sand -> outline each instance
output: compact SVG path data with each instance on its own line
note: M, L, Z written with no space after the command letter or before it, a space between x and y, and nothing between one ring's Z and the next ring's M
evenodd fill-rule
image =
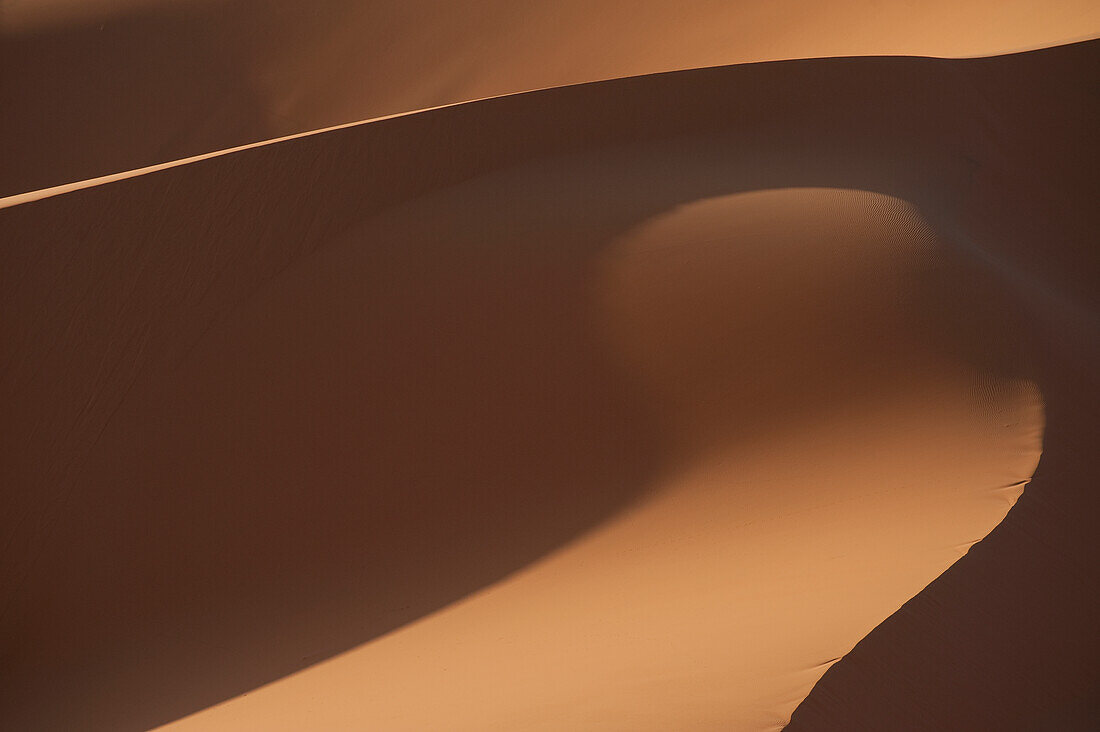
M169 727L183 729L346 729L439 730L779 729L825 670L880 621L967 551L1015 502L1038 462L1043 422L1041 398L1031 383L984 376L918 337L922 280L939 259L939 244L910 207L881 195L834 189L783 189L704 200L647 220L610 243L587 271L590 302L575 325L608 350L607 361L635 388L666 453L618 514L503 581L334 660ZM473 278L516 247L536 260L600 225L608 212L630 205L639 157L633 153L627 177L616 171L579 200L561 187L599 178L589 167L545 171L546 184L524 171L424 199L369 227L248 309L252 324L282 313L346 333L363 320L354 295L380 260L366 242L385 242L396 250L462 251L479 266L450 266L447 277ZM319 351L291 334L302 355L278 354L294 378L309 378ZM510 487L550 515L568 508L529 486L541 476L516 475ZM340 282L338 314L331 303L303 305L320 282ZM661 188L657 170L700 165L698 156L648 164L650 185ZM515 427L525 431L547 422L547 406L535 403ZM409 541L426 548L437 542L410 514ZM503 297L495 306L524 311L540 292ZM458 306L454 283L443 282L433 297ZM481 542L464 535L436 551L468 550ZM455 318L427 303L444 333L456 328ZM238 331L213 341L216 355L246 337ZM476 488L459 515L484 516ZM472 447L463 458L489 464L500 461ZM545 452L520 437L502 449ZM395 611L374 594L371 616ZM533 506L512 507L509 518L522 520ZM501 275L520 285L505 263ZM511 348L530 348L523 334ZM499 338L516 338L488 323ZM510 210L503 222L488 212Z
M0 213L5 495L0 715L14 729L592 729L974 729L1088 723L1095 677L1093 529L1100 263L1095 250L1099 103L1091 87L1100 47L1094 42L990 59L849 58L742 65L631 78L490 99L324 132L6 204Z
M664 71L793 58L868 55L982 56L1049 46L1100 36L1100 10L1092 0L842 0L825 3L802 0L597 0L371 0L314 0L308 4L290 0L6 0L0 16L0 105L6 112L0 119L0 196L12 195L309 130L489 96Z

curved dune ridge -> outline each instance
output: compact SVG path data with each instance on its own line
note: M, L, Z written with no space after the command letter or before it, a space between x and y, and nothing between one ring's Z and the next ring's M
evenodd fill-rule
M525 33L596 49L601 25L572 28L569 3L518 18L486 2L484 12L512 31L472 55L464 33L425 25L392 60L436 48L408 82L306 84L335 61L292 54L254 66L291 130L367 109L399 111L481 96L499 96L265 144L46 196L9 199L0 214L5 493L0 718L13 729L693 729L977 729L1088 725L1097 680L1092 525L1100 364L1097 147L1099 42L986 59L832 58L697 69L511 94L522 88L706 63L729 44L708 34L716 16L684 14L706 44L631 55L638 44L665 34L657 7L643 4L604 55L543 64L538 43L516 50ZM190 133L166 143L167 124L94 153L13 167L14 192L158 160L149 151L199 152ZM76 6L18 4L5 18L21 58ZM381 4L363 25L305 27L301 37L338 56L358 27L391 33L409 13ZM247 141L275 106L237 127L238 106L194 116L209 123L206 150ZM1065 4L1043 34L1083 28L1092 9ZM1031 43L1019 24L988 43ZM187 12L238 9L247 4L213 0ZM934 36L956 52L967 40ZM104 118L139 121L115 107Z
M0 196L13 195L319 128L503 94L666 71L781 59L865 55L981 56L1006 53L1100 36L1100 10L1092 0L921 0L835 0L826 3L803 0L524 0L315 0L307 4L290 0L6 0L0 19L0 105L6 112L0 119Z

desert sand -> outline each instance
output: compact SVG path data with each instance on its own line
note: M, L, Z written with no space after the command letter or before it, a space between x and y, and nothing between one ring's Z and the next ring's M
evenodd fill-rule
M435 15L405 34L413 9L374 5L394 26L333 3L341 24L270 10L281 30L249 35L264 52L231 41L247 4L216 1L160 4L11 3L4 50L22 63L103 16L141 18L123 36L175 14L225 13L211 67L170 70L178 54L156 47L168 70L146 78L171 103L153 106L139 88L112 107L65 93L66 109L95 108L106 126L135 126L112 142L74 117L33 127L23 111L52 102L16 85L26 106L5 121L5 143L21 150L0 198L4 524L0 717L10 729L395 730L1087 729L1095 719L1097 570L1093 542L1100 345L1097 41L982 59L822 58L718 66L767 58L870 53L991 54L1068 40L1095 27L1092 7L1063 3L1037 21L1031 6L1009 4L978 42L954 19L987 17L982 3L944 5L941 20L906 23L901 4L871 15L850 2L818 31L749 32L729 44L719 3L671 18L652 6L547 4L520 18L488 3L457 25ZM362 28L396 37L385 63L419 57L399 78L376 67ZM396 112L396 116L228 152L223 147ZM208 158L124 173L129 168L213 151ZM91 58L123 65L133 48ZM242 117L244 87L261 103ZM39 188L120 172L56 191ZM214 73L224 61L249 82ZM566 37L575 54L546 52ZM612 42L603 29L629 16Z
M348 654L180 723L180 729L529 729L770 729L779 728L825 670L880 621L967 551L1015 502L1038 462L1043 421L1040 398L1032 383L983 375L916 335L944 327L919 306L926 269L942 266L938 243L910 207L877 194L833 189L782 189L703 200L649 220L614 240L587 268L589 302L575 325L607 349L608 366L630 383L665 454L617 514L515 575ZM503 270L512 287L533 286L501 261L501 251L520 249L528 255L521 267L560 261L555 249L605 225L607 213L633 204L639 154L631 152L629 169L577 197L562 188L600 178L591 168L546 171L556 182L485 179L401 210L292 276L280 293L255 301L245 321L302 319L347 333L364 319L355 297L380 259L365 242L383 242L397 250L453 251L475 261L451 265L433 297L457 306L451 276L478 282L477 272ZM647 181L660 190L660 171L690 166L690 176L720 176L719 170L698 170L711 146L653 163ZM534 510L559 513L567 508L529 487L535 476L517 474L508 480L532 504L509 509L513 521ZM285 364L295 380L311 373L320 349L293 336L296 351L262 359ZM564 410L537 401L526 408L516 427L526 431ZM524 311L548 296L537 291L495 297L498 307ZM531 333L511 333L490 320L482 324L514 350L530 350ZM549 447L514 437L483 448L543 454ZM339 283L334 304L307 305L320 282ZM441 540L411 518L409 542L428 547ZM473 445L462 458L486 466L500 462ZM245 338L239 332L212 341L212 357ZM463 322L436 310L439 329L464 331ZM476 490L456 512L484 516ZM453 537L436 552L480 541ZM393 611L374 594L372 615ZM506 393L507 381L488 387L498 400ZM480 409L461 416L479 426Z
M0 197L161 163L262 140L382 116L521 91L675 70L784 59L865 55L984 56L1057 45L1100 35L1100 9L1093 0L837 0L826 2L799 0L444 0L156 0L5 0L0 16L0 154Z

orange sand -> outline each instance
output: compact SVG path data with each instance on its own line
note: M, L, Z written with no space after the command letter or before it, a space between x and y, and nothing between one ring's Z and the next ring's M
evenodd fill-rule
M582 4L442 3L286 5L215 1L149 3L10 2L3 17L3 175L0 205L0 379L4 557L0 566L0 724L18 730L229 729L534 730L977 729L1088 721L1097 679L1094 416L1100 408L1100 258L1096 253L1100 42L971 61L900 58L815 59L692 70L514 94L524 89L745 60L853 53L988 54L1097 34L1093 3L964 3L847 3L824 11L797 3ZM329 124L504 94L25 195L28 191Z
M0 160L0 196L11 195L327 126L496 95L663 71L782 59L866 55L982 56L1043 47L1100 36L1100 7L1091 0L848 0L821 2L797 0L523 0L314 0L306 4L295 0L6 0L0 19L0 65L7 75L0 87Z
M1035 386L982 374L922 338L921 274L949 255L911 208L892 198L855 191L788 188L704 200L653 218L614 240L588 271L591 303L575 327L594 332L670 440L668 458L637 503L562 548L493 586L339 657L190 718L170 729L603 730L780 729L819 677L873 627L944 570L1000 521L1022 491L1038 460L1043 419ZM567 245L579 231L595 230L631 188L598 187L599 211L561 206L560 182L592 179L593 172L573 165L532 175L526 171L481 181L411 205L362 230L255 301L186 371L203 372L267 318L353 333L361 316L353 303L374 262L367 242L384 241L396 247L546 250ZM318 351L312 346L278 358L292 374L309 375ZM313 294L321 282L341 283L319 303ZM661 160L647 181L665 166L692 165L692 160ZM963 314L977 305L962 299L953 305ZM490 211L512 211L503 222Z

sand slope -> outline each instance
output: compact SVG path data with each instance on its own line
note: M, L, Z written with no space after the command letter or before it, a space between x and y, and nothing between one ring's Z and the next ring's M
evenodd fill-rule
M763 728L780 726L828 665L997 525L1037 462L1045 403L1047 428L1038 480L1051 518L1024 518L1016 536L1064 536L1070 550L1042 552L1042 593L1022 594L1019 613L995 615L996 634L967 636L977 655L1012 637L1022 662L1059 647L1059 665L1011 689L1013 720L1089 690L1095 636L1086 612L1062 611L1096 589L1085 536L1096 363L1095 147L1097 43L987 60L839 59L762 64L628 79L479 102L270 145L4 209L3 288L6 501L3 714L18 729L139 729L176 719L364 643L360 649L180 723L197 729L318 725L340 729ZM930 623L959 610L956 586L993 587L1021 566L1028 545L1001 550L971 553L915 601ZM968 696L930 695L973 728L1007 713L989 701L1020 666L983 666ZM908 634L898 641L861 643L852 674L880 667L896 648L927 647L916 663L959 641L965 621L940 638ZM822 682L842 691L802 707L808 715L870 714L883 706L845 704L841 662ZM913 729L947 709L932 705L892 723ZM890 693L881 674L858 687L861 697Z
M1100 36L1100 11L1091 0L921 0L846 0L821 3L804 0L640 0L371 0L316 0L307 4L286 0L6 0L0 13L0 154L0 195L10 195L307 130L455 102L534 89L678 69L791 58L861 55L971 56L997 54Z
M640 501L519 574L337 659L180 723L181 729L347 729L438 730L769 729L781 726L823 671L886 615L950 564L1000 519L1018 496L1038 461L1043 419L1039 396L1030 384L980 374L927 339L936 322L916 303L941 246L906 205L880 195L831 189L786 189L708 199L648 220L613 240L585 270L589 302L572 324L605 348L659 436L662 460L634 486ZM398 251L458 249L481 267L445 267L470 279L485 268L520 288L497 307L522 311L531 296L499 252L512 248L528 253L526 265L548 267L607 223L608 212L634 206L631 180L678 189L682 181L661 182L659 171L691 166L687 176L719 177L698 148L694 154L607 160L606 181L591 164L493 177L402 207L294 274L241 318L254 322L305 309L307 321L354 333L364 317L303 304L319 283L344 281L341 309L351 304L379 259L367 242L386 242ZM531 509L539 499L537 475L514 476L512 488ZM483 516L478 487L470 486L459 513ZM287 353L278 359L298 376L311 370ZM211 344L219 355L243 336L228 334ZM434 543L418 522L412 528L421 551ZM517 350L527 343L486 324ZM527 417L537 425L547 418L536 403ZM556 501L541 508L547 518L565 509ZM581 197L566 192L578 180L588 181ZM514 441L497 441L486 449L515 450ZM438 327L448 333L455 319L441 314ZM309 346L301 358L315 363L318 350ZM364 608L385 608L376 592ZM436 296L456 304L446 284ZM475 447L466 459L487 461ZM491 402L505 396L488 385ZM535 455L558 447L538 444Z

